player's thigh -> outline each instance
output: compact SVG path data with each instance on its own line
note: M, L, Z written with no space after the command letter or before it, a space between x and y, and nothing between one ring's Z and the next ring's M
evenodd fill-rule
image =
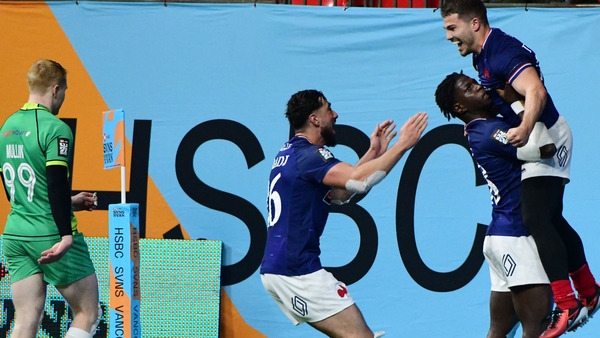
M521 321L524 329L532 331L533 335L542 333L547 324L543 322L550 316L553 303L552 292L551 288L549 284L534 284L511 287L513 302L517 315Z
M497 337L506 337L508 333L512 330L519 320L519 319L513 305L512 295L510 291L504 292L491 291L490 298L490 329L488 333L488 338Z
M309 324L318 330L326 334L330 337L359 338L372 338L373 334L367 325L362 314L355 303L353 305L330 317L321 321L315 322L309 322Z
M12 300L17 314L16 318L21 322L34 323L38 322L41 315L44 309L46 296L46 283L44 282L42 274L38 273L15 282L11 286Z
M40 266L44 274L44 278L47 283L60 287L64 287L91 275L96 273L91 260L88 247L81 234L73 235L73 243L71 247L60 260L54 263L41 265Z
M97 312L99 299L97 275L94 273L65 286L56 286L57 289L76 313L82 311L89 313Z

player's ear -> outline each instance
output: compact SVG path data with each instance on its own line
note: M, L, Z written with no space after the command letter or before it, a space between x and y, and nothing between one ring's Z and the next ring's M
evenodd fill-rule
M453 105L453 109L455 113L455 115L461 115L467 111L467 109L461 104L457 102Z
M60 86L58 84L54 84L52 87L52 96L55 97L57 96Z
M475 17L471 20L471 26L473 31L478 31L481 27L481 22L479 18Z

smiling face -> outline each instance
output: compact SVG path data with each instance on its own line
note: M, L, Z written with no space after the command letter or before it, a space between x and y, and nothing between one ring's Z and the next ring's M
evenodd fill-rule
M479 25L478 21L475 17L467 22L461 19L457 13L454 13L443 18L444 29L446 30L446 39L456 44L459 52L462 57L470 54L479 52L481 48L477 48L476 39L476 29Z

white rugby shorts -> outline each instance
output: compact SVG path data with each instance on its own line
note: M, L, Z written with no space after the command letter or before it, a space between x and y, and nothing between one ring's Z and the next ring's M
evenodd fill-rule
M535 242L532 236L510 237L512 236L497 236L489 235L484 238L483 252L486 260L490 268L491 290L498 292L509 292L511 287L524 285L537 284L550 284L549 280L541 263Z
M558 120L552 127L548 129L549 134L555 144L557 151L555 155L549 159L545 159L535 162L525 162L522 166L522 180L533 177L545 176L558 177L564 178L567 184L570 180L570 167L573 144L572 133L570 127L565 119L560 115Z
M298 325L304 322L317 322L328 318L340 312L355 303L348 291L347 287L344 283L339 281L330 273L323 269L306 275L296 276L289 276L270 274L261 274L261 280L264 287L294 325Z

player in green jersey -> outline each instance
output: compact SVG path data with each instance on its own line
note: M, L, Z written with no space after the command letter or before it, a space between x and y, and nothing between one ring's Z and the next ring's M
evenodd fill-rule
M7 119L0 130L0 156L1 176L7 196L11 204L11 210L6 223L3 236L4 252L12 284L11 288L16 317L12 338L36 337L43 313L46 295L46 284L53 284L73 309L73 320L66 336L70 338L92 338L100 316L97 278L83 235L77 231L77 221L73 214L74 206L79 210L90 207L82 205L89 196L81 194L71 197L69 181L73 149L73 136L69 127L56 116L64 100L67 87L66 71L59 63L48 60L37 60L28 71L29 100L22 108Z

